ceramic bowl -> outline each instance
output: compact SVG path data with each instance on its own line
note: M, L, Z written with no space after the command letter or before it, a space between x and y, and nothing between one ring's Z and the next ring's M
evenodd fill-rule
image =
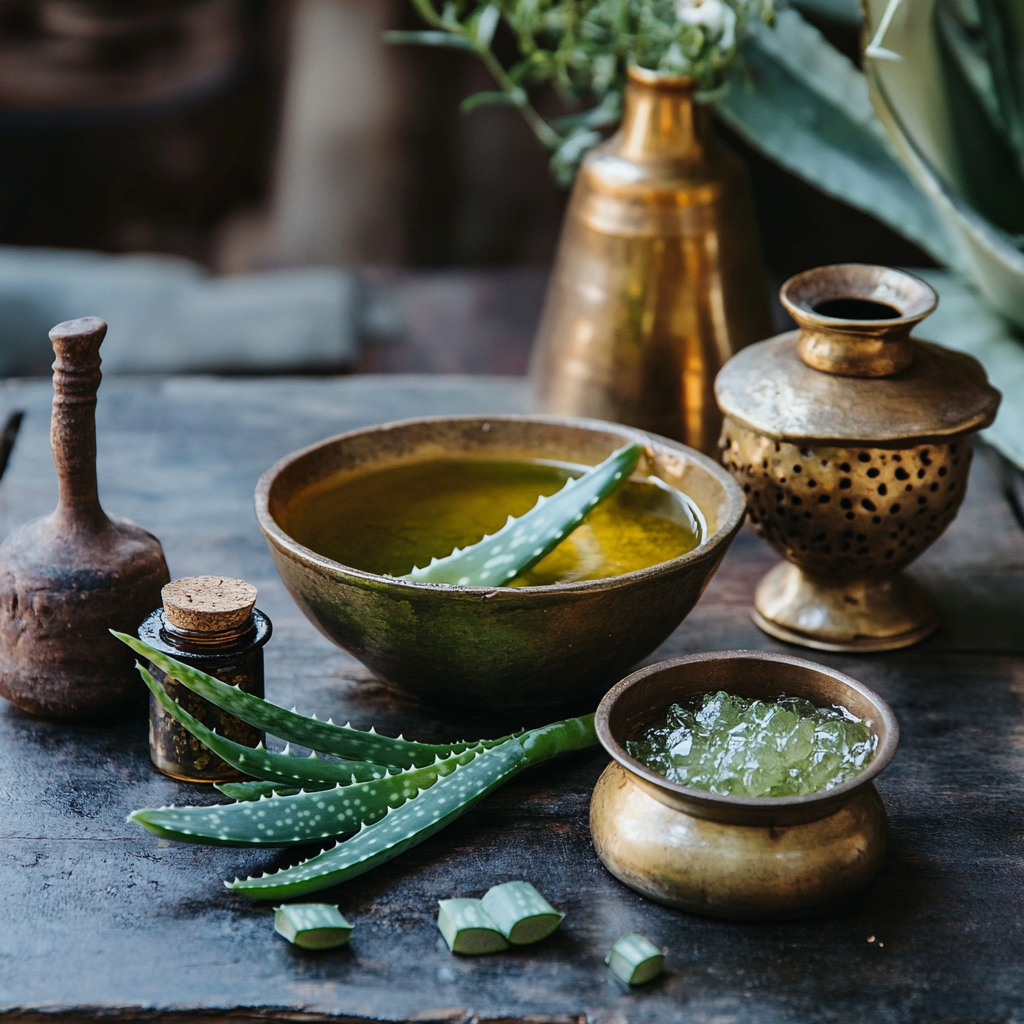
M849 898L870 881L883 863L886 838L886 811L872 781L893 758L898 744L898 724L889 706L869 688L838 671L788 655L749 651L729 651L695 655L650 665L625 678L608 692L599 706L595 723L600 742L614 759L596 784L591 803L591 828L596 852L609 871L632 888L661 903L710 916L749 919L799 917L819 912ZM875 754L865 771L831 790L795 797L756 798L719 795L671 782L628 755L624 744L664 717L670 705L691 694L722 690L749 698L800 696L821 707L841 705L869 723L879 740Z
M381 678L424 699L471 713L499 711L529 712L590 698L602 693L631 666L654 650L690 612L741 526L745 508L743 494L725 470L710 459L679 443L611 423L554 417L478 416L410 419L346 433L285 457L262 476L256 490L256 514L279 572L293 599L321 632L363 662ZM326 480L435 458L545 459L593 465L633 439L648 446L639 468L684 491L700 506L708 526L708 538L693 551L652 567L606 579L520 588L479 588L410 582L349 567L305 547L286 532L289 511L302 496Z

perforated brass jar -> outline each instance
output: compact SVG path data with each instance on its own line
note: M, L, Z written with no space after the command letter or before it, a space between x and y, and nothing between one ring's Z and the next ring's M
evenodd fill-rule
M801 328L749 347L729 361L716 378L716 398L725 418L721 440L723 462L746 493L751 524L787 561L768 573L756 589L753 618L764 631L784 640L823 650L876 651L908 646L929 635L938 621L926 592L900 571L922 553L955 518L965 493L976 431L992 423L1000 398L976 359L912 337L910 331L936 307L934 290L913 275L882 267L847 264L818 268L793 277L781 287L781 300Z
M139 627L139 638L168 655L257 697L264 697L263 647L273 631L270 620L255 607L256 588L241 580L217 576L180 578L164 586L161 592L163 606L150 614ZM246 776L224 761L181 726L151 695L150 702L150 754L153 764L166 775L187 781L216 782L242 779ZM265 738L263 733L166 676L160 668L150 663L149 670L162 684L170 697L199 721L223 737L253 748Z

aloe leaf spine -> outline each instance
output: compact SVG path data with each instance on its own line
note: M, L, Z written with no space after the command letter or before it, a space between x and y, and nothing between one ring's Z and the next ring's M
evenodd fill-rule
M472 748L423 768L410 768L370 781L338 786L331 789L199 807L170 807L135 810L127 818L164 838L187 842L233 846L280 846L326 839L354 832L364 824L372 824L471 760L482 748Z
M318 785L310 782L304 783L301 787L263 780L256 780L251 782L234 782L214 783L214 788L229 798L239 801L251 801L270 796L291 796L303 791L308 792L334 788L333 785L327 784Z
M425 744L363 731L318 720L282 708L227 684L199 670L175 660L135 637L111 630L113 635L178 682L222 709L228 711L248 724L287 741L327 754L355 761L365 761L392 768L431 765L438 756L442 757L478 745L467 741L445 744ZM485 743L497 744L507 737L501 737Z
M275 753L259 748L251 748L221 736L201 723L188 712L173 701L163 688L141 664L136 665L147 686L164 709L202 743L233 767L249 775L292 786L301 786L308 781L317 784L344 784L384 777L386 769L380 765L351 761L333 761L313 756L300 757L285 753Z
M321 890L351 879L389 860L434 834L526 767L559 755L597 745L592 714L552 724L483 750L475 757L396 810L389 810L385 817L374 824L362 828L358 834L293 867L261 876L224 883L231 889L258 899L287 898Z
M588 470L581 477L569 479L560 491L548 497L541 496L533 508L517 519L510 516L504 527L476 543L442 558L433 558L428 566L415 568L402 578L416 582L445 583L461 586L494 587L505 585L541 560L574 530L597 505L609 497L624 483L637 464L643 448L641 444L634 442L617 450L599 465Z

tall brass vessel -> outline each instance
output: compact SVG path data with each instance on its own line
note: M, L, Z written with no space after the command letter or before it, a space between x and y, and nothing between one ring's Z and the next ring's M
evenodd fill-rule
M623 123L615 135L588 154L578 172L530 368L545 411L613 420L664 435L712 454L722 421L712 393L716 371L740 348L772 332L748 175L744 166L717 138L712 109L694 102L694 84L689 78L667 78L636 67L629 69Z
M938 620L925 590L903 572L954 520L966 491L974 433L992 423L1001 397L976 359L912 337L911 331L934 309L937 299L930 286L910 274L879 266L843 264L803 272L782 285L781 300L800 328L748 348L730 361L717 377L716 394L725 419L721 443L724 464L747 494L750 524L786 559L762 579L754 597L754 622L774 637L817 649L858 652L890 650L914 644L935 630Z

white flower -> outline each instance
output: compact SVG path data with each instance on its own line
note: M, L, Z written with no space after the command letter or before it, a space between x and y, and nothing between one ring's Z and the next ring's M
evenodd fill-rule
M709 35L715 38L719 46L724 50L731 50L735 43L736 16L731 6L722 0L675 0L675 11L677 19L685 25L698 25L708 30Z

